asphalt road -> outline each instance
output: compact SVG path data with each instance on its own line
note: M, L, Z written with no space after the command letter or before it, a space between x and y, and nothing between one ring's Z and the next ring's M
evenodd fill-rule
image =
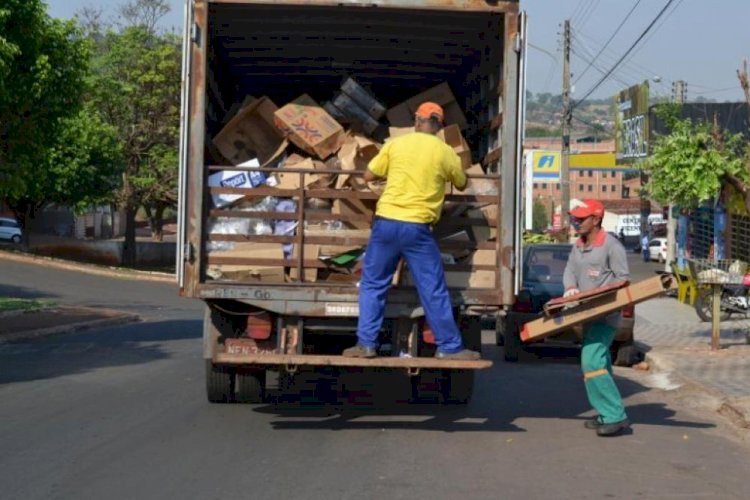
M676 402L687 394L656 388L666 383L657 376L620 368L616 375L634 424L632 434L612 439L600 438L582 427L584 417L590 415L574 353L559 353L558 359L529 357L517 364L505 364L489 333L484 339L487 356L497 361L492 369L480 372L474 400L466 407L372 403L350 404L209 405L205 400L201 354L201 304L177 297L174 287L79 274L0 261L0 294L50 297L59 302L106 306L140 312L148 320L143 323L0 346L0 493L3 499L158 499L405 498L413 499L500 498L750 498L750 449L718 416L681 408ZM348 384L379 383L383 378L378 374L348 376Z

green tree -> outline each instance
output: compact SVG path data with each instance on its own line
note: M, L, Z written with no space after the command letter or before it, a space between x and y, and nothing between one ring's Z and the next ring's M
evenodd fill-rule
M73 22L66 22L50 18L46 13L46 5L40 0L3 0L0 10L0 198L6 200L23 224L49 199L50 173L42 166L47 164L48 156L68 118L75 116L80 108L81 94L88 66L89 45Z
M48 173L47 196L49 200L70 206L79 211L91 205L107 204L116 202L116 192L119 187L122 170L122 148L117 138L115 129L102 121L97 112L85 106L77 115L63 120L54 145L50 148L45 165Z
M532 230L538 233L542 232L548 228L550 224L550 220L547 213L547 209L544 204L540 200L536 199L533 203L532 214Z
M677 119L674 111L667 107L662 107L659 113L666 120L671 132L656 139L651 157L640 166L650 176L645 188L646 193L662 204L672 203L685 208L693 208L717 196L725 182L741 187L747 186L750 177L743 161L745 145L740 135L730 135L708 124L696 124L688 120Z
M94 64L94 84L90 102L101 114L104 120L114 128L122 145L125 165L120 200L126 215L123 263L131 266L135 261L135 216L139 206L144 206L150 217L153 239L161 239L162 216L166 207L176 205L177 157L179 129L180 67L180 41L175 35L155 33L150 26L137 23L118 32L111 31L100 37Z

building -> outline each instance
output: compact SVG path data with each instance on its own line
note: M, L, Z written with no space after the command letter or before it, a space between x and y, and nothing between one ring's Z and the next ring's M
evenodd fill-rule
M605 200L618 200L631 197L630 193L637 197L635 191L625 190L625 172L614 170L608 171L589 169L576 169L570 168L570 197L579 199L594 198ZM532 190L534 199L553 199L559 203L561 196L560 192L561 188L559 181L549 182L538 180L533 183ZM639 185L641 180L636 179Z

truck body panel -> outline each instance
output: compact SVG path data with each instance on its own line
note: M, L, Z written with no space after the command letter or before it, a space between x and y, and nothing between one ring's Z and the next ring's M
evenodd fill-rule
M298 334L313 328L316 319L340 320L350 328L358 315L357 278L342 276L340 282L308 280L328 266L309 251L315 245L366 245L367 235L318 234L307 228L331 218L306 207L310 199L372 204L378 199L374 192L303 186L307 175L342 174L342 170L285 168L290 175L300 175L300 189L268 187L208 187L208 175L220 171L248 172L252 168L226 164L212 148L213 140L247 96L267 97L280 107L306 93L319 102L338 91L344 77L352 76L390 109L437 84L448 83L466 118L465 139L472 148L473 162L481 164L486 174L472 174L470 178L496 186L491 194L447 194L446 204L470 203L472 209L456 217L444 216L438 229L446 234L464 229L470 236L467 241L439 237L441 252L494 250L492 261L445 264L452 301L459 316L497 314L512 303L516 291L522 215L520 202L521 128L523 117L523 59L525 22L516 1L464 0L343 0L333 1L289 0L186 0L182 125L180 159L179 281L181 295L205 300L211 307L203 357L228 364L242 364L242 354L223 352L220 347L222 321L237 330L237 317L258 311L270 313L276 343L264 348L274 362L260 363L249 354L244 359L247 364L297 365L306 351L289 352L281 338L294 328ZM416 321L424 315L414 287L401 283L390 291L385 316L391 327L405 318L411 326L399 331L415 350ZM295 212L246 212L213 206L212 196L232 194L293 199L297 205ZM211 229L218 218L243 220L297 222L296 234L215 234ZM258 282L251 279L213 279L209 267L239 264L287 268L297 278ZM297 251L291 256L237 257L208 251L212 246L241 244L294 244ZM358 213L338 216L338 223L358 227L370 219ZM460 277L475 271L485 272L481 286ZM218 320L210 314L223 312L235 319ZM410 365L408 360L392 362L401 367ZM485 230L494 237L475 237ZM270 175L272 166L259 169Z

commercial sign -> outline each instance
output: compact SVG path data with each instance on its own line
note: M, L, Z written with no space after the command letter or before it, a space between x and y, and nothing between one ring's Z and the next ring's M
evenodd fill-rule
M534 151L532 154L532 177L533 181L556 182L560 182L561 160L561 154L559 151L555 152L551 151Z
M631 87L619 93L615 98L615 147L617 164L632 164L648 156L648 123L649 83L645 80L642 84Z

